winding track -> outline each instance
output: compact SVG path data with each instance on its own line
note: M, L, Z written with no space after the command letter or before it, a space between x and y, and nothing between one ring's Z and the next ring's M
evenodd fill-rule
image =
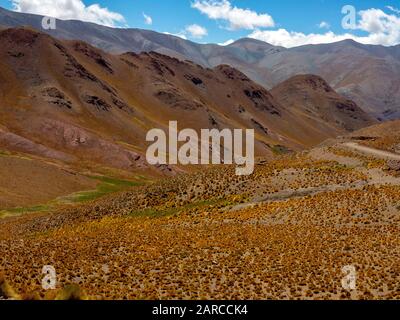
M366 182L353 183L350 185L328 185L324 187L310 188L298 190L286 190L270 195L258 198L248 203L241 204L229 209L229 211L236 211L257 205L258 204L273 201L280 201L296 197L301 197L309 195L312 195L324 192L349 189L360 188L366 185L381 184L388 183L386 184L400 185L400 179L384 174L381 170L375 169L374 169L364 171L369 177L370 181ZM400 154L398 154L369 147L360 145L353 142L348 142L341 145L345 147L361 153L388 160L400 160ZM326 159L338 161L346 166L349 165L347 160L340 161L336 155L325 153L324 155ZM320 159L320 155L316 157ZM327 154L329 158L326 158Z
M400 162L400 154L393 153L388 151L385 151L365 146L360 145L356 143L350 142L346 143L342 145L344 146L351 149L364 153L380 158L388 159L393 160L399 160Z

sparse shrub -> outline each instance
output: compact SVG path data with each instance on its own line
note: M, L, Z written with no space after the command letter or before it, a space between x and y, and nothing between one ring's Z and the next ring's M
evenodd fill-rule
M0 273L0 299L8 299L17 300L21 299L21 298L6 280L4 274L2 273Z
M67 285L65 288L61 289L57 295L56 296L55 300L88 300L88 298L85 292L77 285Z

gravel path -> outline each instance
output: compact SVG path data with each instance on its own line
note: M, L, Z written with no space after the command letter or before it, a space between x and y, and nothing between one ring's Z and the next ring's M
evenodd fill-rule
M360 145L356 143L350 142L342 144L346 147L354 150L381 158L393 160L399 160L400 162L400 154L398 154L387 151L380 150L365 146Z
M366 174L369 178L368 182L360 181L352 184L336 185L329 185L318 187L294 190L285 190L276 193L253 199L253 201L235 206L228 211L238 211L246 208L253 207L261 203L276 201L283 201L287 199L312 195L325 192L350 189L358 189L368 185L381 185L385 184L394 185L400 185L400 179L386 174L380 169L366 169L361 167L356 169ZM310 152L310 156L314 159L332 161L336 161L343 165L351 167L357 167L362 163L358 160L350 157L339 156L329 152L323 148L315 148ZM356 143L349 142L342 145L346 147L378 158L381 158L391 160L400 160L400 155L398 154L360 145Z

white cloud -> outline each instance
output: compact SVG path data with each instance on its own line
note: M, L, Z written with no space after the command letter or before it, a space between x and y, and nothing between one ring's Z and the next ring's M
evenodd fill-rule
M365 31L369 33L369 35L365 37L357 37L362 43L366 43L388 45L394 45L400 43L400 17L393 14L388 14L379 9L367 9L359 12L361 19L357 27L360 30Z
M322 34L313 33L309 34L298 32L289 31L285 29L273 30L256 30L249 35L250 38L261 40L277 46L292 47L310 44L330 43L340 41L347 39L351 39L364 44L372 44L388 46L396 45L400 43L400 17L392 14L388 14L379 9L367 9L359 12L360 20L356 28L358 30L369 33L364 36L358 36L349 33L341 34L336 34L330 31Z
M192 38L200 39L207 35L208 35L207 29L206 29L203 27L196 24L192 24L192 25L187 26L185 30Z
M223 46L227 46L235 42L235 40L231 39L229 40L228 40L222 43L218 43L218 45Z
M328 29L330 28L330 24L328 22L324 21L322 21L318 26L319 28L324 29Z
M196 0L192 3L192 7L198 10L209 17L210 19L227 21L229 24L229 29L233 30L244 29L253 30L262 27L273 27L275 24L273 18L268 14L260 14L249 9L243 9L235 7L227 0Z
M299 32L292 32L285 29L279 29L270 31L256 30L248 36L255 39L261 40L276 46L281 46L289 48L303 45L310 44L330 43L339 41L347 39L353 36L349 34L343 35L337 35L332 32L328 32L324 34L306 34Z
M89 6L85 5L82 0L11 0L15 11L35 14L53 17L64 20L73 19L91 22L112 27L125 22L123 15L111 11L106 8L102 7L98 4L93 4Z
M153 20L151 16L147 15L144 13L143 12L144 21L145 19L145 24L150 25L154 24L153 23Z
M184 34L180 33L177 34L168 32L163 32L163 34L169 35L181 38L185 40L187 40L187 38Z
M190 38L200 39L207 35L208 35L208 30L203 27L196 24L193 24L188 26L183 30L178 33L162 32L165 34L175 36L187 40L189 36Z
M386 8L395 13L400 14L400 9L396 8L392 6L386 6Z

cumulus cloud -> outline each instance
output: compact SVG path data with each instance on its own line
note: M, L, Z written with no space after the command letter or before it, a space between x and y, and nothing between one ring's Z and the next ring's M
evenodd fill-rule
M233 30L244 29L253 30L257 28L273 27L275 24L273 18L268 14L260 14L249 9L244 9L233 6L228 0L196 0L192 3L192 7L198 10L209 17L209 19L227 21L229 29Z
M116 12L113 12L104 7L102 7L98 4L94 4L87 6L80 0L12 0L13 7L15 11L49 16L64 20L73 19L91 22L99 24L113 27L125 22L124 16Z
M328 32L323 34L315 34L317 33L306 34L299 32L288 31L285 29L278 29L269 31L257 30L250 34L249 37L255 39L261 40L269 43L276 46L281 46L289 48L309 44L313 44L330 43L348 39L354 36L350 34L337 35L332 32Z
M206 29L203 27L196 24L192 24L192 25L187 26L185 30L192 38L200 39L207 35L208 35L207 29Z
M193 24L188 26L183 30L182 30L178 33L176 33L164 32L164 34L176 36L186 40L187 40L189 36L191 38L200 39L208 35L208 33L207 29L201 26L196 24Z
M228 40L222 43L218 43L218 45L223 46L227 46L235 42L235 40L231 39Z
M152 17L144 13L143 12L144 21L145 19L145 24L150 25L154 24L153 23L153 21Z
M252 32L249 37L267 42L274 45L288 47L292 47L310 44L330 43L340 41L347 39L351 39L364 44L372 44L388 46L396 45L400 43L400 17L393 14L388 14L379 9L367 9L359 12L359 21L355 29L369 33L364 36L358 36L348 33L340 34L336 34L330 31L322 34L313 33L309 34L298 32L289 31L285 29L273 30L262 30L258 29Z
M330 28L330 24L328 22L324 21L322 21L318 26L319 28L324 29L328 29Z

